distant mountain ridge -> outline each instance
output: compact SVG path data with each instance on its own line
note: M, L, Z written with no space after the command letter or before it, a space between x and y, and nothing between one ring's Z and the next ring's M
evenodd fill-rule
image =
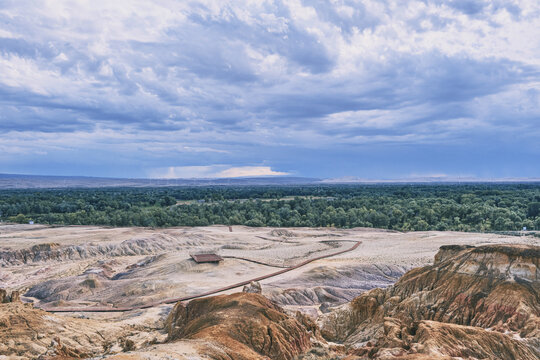
M350 177L344 178L323 179L304 177L278 176L223 178L208 179L210 178L192 179L154 179L132 178L117 178L73 176L31 175L9 174L0 174L0 189L38 189L79 188L122 187L158 187L181 186L238 186L261 185L321 185L344 184L432 184L440 183L445 184L472 183L540 183L540 178L517 178L485 179L469 177L460 178L454 177L424 177L400 179L366 179Z
M0 189L11 189L66 188L88 188L111 187L156 187L179 186L196 186L229 185L233 186L250 185L299 185L321 183L320 179L312 178L279 176L278 177L229 178L207 179L158 179L122 178L89 177L79 176L53 176L31 175L5 174L0 174Z

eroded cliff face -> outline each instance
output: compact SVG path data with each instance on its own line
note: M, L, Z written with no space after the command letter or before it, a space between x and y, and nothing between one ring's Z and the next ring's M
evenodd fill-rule
M27 248L12 250L13 249L0 250L0 266L8 266L47 262L88 259L92 258L130 256L159 254L167 251L180 250L188 246L197 245L201 243L196 239L192 240L179 239L161 234L155 234L148 237L134 238L125 240L120 243L91 244L77 245L62 245L58 243L47 243L37 244Z
M33 359L37 358L46 359L58 357L67 359L84 358L103 353L107 335L112 340L111 331L103 330L99 324L88 320L59 317L31 307L31 305L17 302L0 304L0 354L10 359Z
M479 247L459 246L442 247L432 266L414 269L405 274L395 285L385 289L376 289L365 293L337 311L326 315L321 320L322 334L326 339L346 344L357 355L371 358L388 359L400 356L420 356L424 355L487 359L538 359L540 355L540 289L539 274L540 246L496 245Z
M173 341L179 339L196 339L209 340L219 344L230 359L238 360L261 359L289 360L302 353L311 347L310 334L307 326L296 319L287 315L275 304L259 294L251 293L238 293L230 295L224 295L194 300L185 305L179 302L171 312L166 322L166 329L169 336L167 341ZM317 328L313 322L313 329Z
M26 304L13 297L14 291L9 302L0 303L0 359L24 359L55 360L84 359L98 357L125 352L147 347L165 338L160 329L155 329L142 324L135 327L128 322L78 318L53 314L33 307L32 304Z

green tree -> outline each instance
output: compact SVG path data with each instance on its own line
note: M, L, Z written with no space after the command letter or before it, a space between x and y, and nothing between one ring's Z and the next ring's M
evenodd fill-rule
M28 223L29 220L28 219L25 215L21 214L18 214L18 215L11 218L11 222L12 221L16 223L22 224L24 223Z

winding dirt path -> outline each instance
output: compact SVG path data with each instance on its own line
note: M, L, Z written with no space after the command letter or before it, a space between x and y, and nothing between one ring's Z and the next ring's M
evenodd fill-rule
M309 259L298 264L275 272L254 278L213 290L199 294L169 299L138 306L122 307L96 307L74 308L59 308L35 307L52 313L67 312L124 312L155 307L164 304L168 304L175 303L179 301L185 301L216 294L228 290L247 285L253 281L259 281L274 277L299 268L315 261L349 252L355 250L361 243L361 241L355 241L355 244L350 248L332 253ZM352 241L350 240L336 240L339 241Z

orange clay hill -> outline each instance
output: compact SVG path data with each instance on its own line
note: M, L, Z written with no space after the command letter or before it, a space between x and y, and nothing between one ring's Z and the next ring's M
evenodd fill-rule
M187 304L177 303L166 322L166 328L171 342L177 339L210 339L222 345L229 358L239 360L256 359L264 357L279 360L291 359L311 348L310 335L306 328L297 320L287 315L277 306L261 295L253 293L237 293L230 295L224 295L194 300Z

